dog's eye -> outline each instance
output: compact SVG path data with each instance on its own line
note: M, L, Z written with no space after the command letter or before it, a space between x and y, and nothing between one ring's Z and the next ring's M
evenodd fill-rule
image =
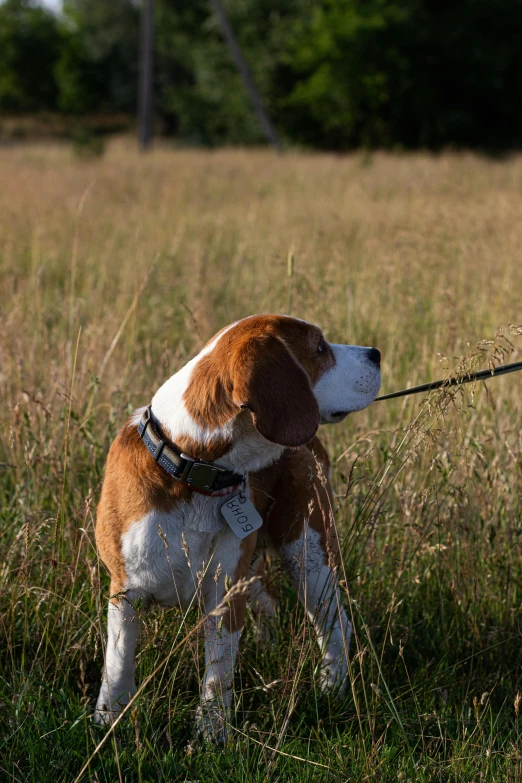
M326 345L324 340L321 340L319 343L317 350L318 353L322 353L321 354L326 352Z

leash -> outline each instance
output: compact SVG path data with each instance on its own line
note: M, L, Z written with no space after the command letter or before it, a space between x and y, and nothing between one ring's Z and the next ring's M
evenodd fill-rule
M485 380L502 375L516 372L522 370L522 361L489 369L467 374L461 377L452 377L424 384L407 389L377 397L373 402L411 395L423 392L430 391L443 387L457 386L476 381Z

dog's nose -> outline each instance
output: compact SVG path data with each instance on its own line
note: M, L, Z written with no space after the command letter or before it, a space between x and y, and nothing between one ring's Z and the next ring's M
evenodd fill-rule
M371 347L373 348L368 349L367 356L369 360L373 363L378 366L380 366L381 360L381 355L379 350L375 348Z

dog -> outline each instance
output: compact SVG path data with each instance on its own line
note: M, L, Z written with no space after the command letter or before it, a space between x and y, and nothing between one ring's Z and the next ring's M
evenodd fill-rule
M234 665L248 600L257 611L273 614L273 602L261 578L264 550L275 551L289 575L314 626L322 655L321 684L324 689L345 688L351 625L340 600L337 572L339 549L334 523L328 456L315 434L320 424L341 422L349 413L363 409L375 399L380 386L380 352L374 348L329 344L318 326L284 315L255 315L223 328L198 354L159 388L150 406L137 410L119 433L109 451L97 515L96 538L99 553L111 576L107 641L102 683L93 718L99 723L111 723L136 692L135 655L142 616L151 602L188 609L200 599L204 606L205 667L198 718L199 731L207 738L223 743L227 737Z

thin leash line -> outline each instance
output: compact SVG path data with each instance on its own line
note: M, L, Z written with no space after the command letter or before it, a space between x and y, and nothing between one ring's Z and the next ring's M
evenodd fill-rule
M443 387L457 386L476 381L484 380L522 370L522 361L513 363L497 367L493 369L489 369L467 374L462 377L452 377L424 384L407 389L377 397L373 402L401 397L437 389Z

